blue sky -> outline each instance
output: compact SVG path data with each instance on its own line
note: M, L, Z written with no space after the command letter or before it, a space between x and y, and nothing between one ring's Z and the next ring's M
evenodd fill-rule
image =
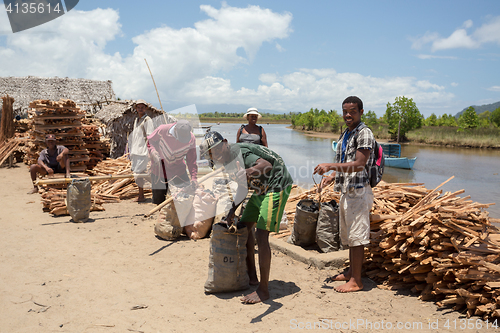
M387 103L402 95L413 99L424 116L447 113L455 114L467 106L493 103L500 100L500 1L333 1L144 1L140 2L81 0L72 11L48 23L25 31L12 34L5 10L0 8L0 76L49 76L112 80L116 95L123 99L145 99L159 107L158 101L144 58L148 61L157 84L164 109L168 111L187 105L195 104L199 112L244 112L250 106L265 112L307 111L312 108L341 110L341 100L350 95L358 95L364 102L366 110L374 110L379 117L384 114Z

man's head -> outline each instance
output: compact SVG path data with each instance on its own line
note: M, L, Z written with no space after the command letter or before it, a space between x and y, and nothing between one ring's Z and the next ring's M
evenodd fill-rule
M175 136L177 140L183 143L189 143L191 140L191 131L192 127L188 120L179 120L176 124L174 129L175 131Z
M343 116L346 125L348 126L349 130L353 130L357 126L361 120L361 116L364 112L363 107L363 103L359 97L355 96L350 96L344 100L342 104Z
M221 134L215 131L211 131L206 134L200 146L200 156L203 158L208 159L219 162L225 162L228 151L227 146L227 140L223 138Z
M137 112L140 118L141 117L145 115L147 109L147 105L145 100L140 99L135 103L135 107Z
M56 146L57 142L56 138L54 134L47 134L45 137L45 141L48 148L52 148Z

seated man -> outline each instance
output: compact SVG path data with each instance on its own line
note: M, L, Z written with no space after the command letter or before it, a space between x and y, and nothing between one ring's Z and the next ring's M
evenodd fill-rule
M37 164L30 165L30 172L34 187L28 194L38 193L38 187L34 184L38 174L51 176L55 173L66 173L66 177L70 179L70 172L69 149L56 143L56 138L54 134L47 134L45 141L47 146L48 147L41 152Z

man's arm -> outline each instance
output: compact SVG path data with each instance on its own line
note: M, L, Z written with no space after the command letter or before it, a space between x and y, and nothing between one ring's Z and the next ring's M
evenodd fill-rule
M191 181L197 181L197 173L198 169L196 161L197 156L196 155L196 149L194 145L193 147L189 149L187 154L186 157L186 163L191 177Z
M314 174L322 175L330 171L343 172L351 173L352 172L359 172L364 169L369 157L370 153L370 149L358 149L356 152L356 156L354 161L349 162L345 163L323 163L316 166L314 170Z
M39 165L46 171L48 175L53 175L54 173L53 169L49 167L45 164L41 158L39 158L37 162L38 164Z

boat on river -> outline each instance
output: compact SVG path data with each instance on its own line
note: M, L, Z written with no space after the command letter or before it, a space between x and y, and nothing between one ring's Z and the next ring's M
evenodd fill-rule
M401 157L401 144L384 143L380 143L383 149L385 161L385 166L389 167L405 169L412 169L417 157L410 158L406 157ZM332 145L332 149L335 153L337 146L337 142L333 140Z
M401 157L401 145L392 143L380 143L383 149L385 160L385 166L396 168L407 169L412 169L417 157L410 158L406 157Z

